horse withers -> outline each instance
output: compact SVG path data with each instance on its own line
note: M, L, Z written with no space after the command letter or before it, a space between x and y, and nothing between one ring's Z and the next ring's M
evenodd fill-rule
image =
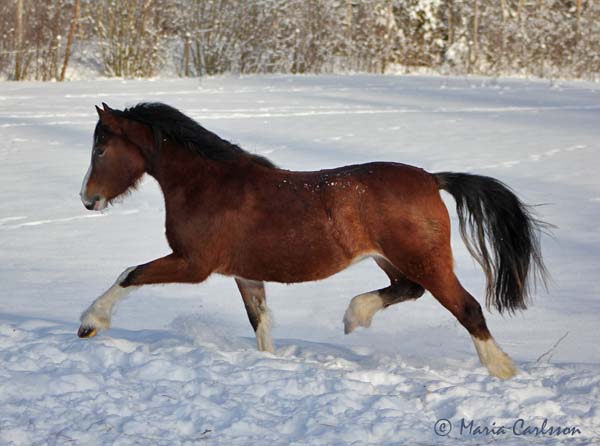
M352 298L343 319L346 334L360 326L369 327L376 312L397 303L421 297L426 289L470 332L481 362L494 377L509 378L517 372L510 358L498 346L487 327L481 307L455 276L450 241L450 218L439 191L448 191L456 200L461 233L470 252L481 265L487 278L486 304L509 313L525 308L532 283L546 276L538 239L544 224L536 219L507 186L492 178L462 173L428 173L422 169L398 163L376 162L313 172L296 172L278 168L265 158L249 153L217 136L174 108L161 103L144 103L122 110L96 107L99 117L95 130L91 163L82 185L81 198L87 209L99 211L135 186L146 172L157 180L164 195L166 214L166 235L172 254L125 270L113 285L82 314L78 336L88 338L109 327L114 307L127 293L143 285L167 283L201 283L214 272L235 278L257 339L259 350L274 352L263 282L292 283L322 279L339 272L357 260L372 257L390 279L390 286Z

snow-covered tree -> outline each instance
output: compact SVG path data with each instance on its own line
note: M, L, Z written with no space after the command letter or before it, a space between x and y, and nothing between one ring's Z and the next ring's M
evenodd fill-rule
M199 76L223 73L312 73L342 71L383 72L398 68L425 67L445 73L471 73L493 75L515 74L548 77L598 78L600 70L600 2L590 0L364 0L49 0L5 0L0 3L0 74L9 79L61 79L64 63L74 59L109 76L146 77L165 72L186 76ZM75 18L75 5L81 1L81 17Z

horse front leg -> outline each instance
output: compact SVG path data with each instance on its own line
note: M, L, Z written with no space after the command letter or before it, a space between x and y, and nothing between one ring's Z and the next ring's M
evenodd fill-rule
M89 306L82 314L80 319L81 325L77 333L79 337L84 338L92 337L102 330L109 329L114 307L132 291L143 285L171 283L197 283L206 279L211 272L205 268L196 266L188 260L174 254L164 257L139 266L128 268L120 274L115 283Z
M236 278L235 280L243 299L249 320L255 332L258 350L273 353L275 352L271 335L271 320L270 313L266 304L266 294L263 282L248 280L240 278Z

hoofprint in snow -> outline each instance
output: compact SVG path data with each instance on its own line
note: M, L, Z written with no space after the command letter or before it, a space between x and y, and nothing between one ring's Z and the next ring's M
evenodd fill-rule
M191 80L74 82L69 84L5 83L0 92L0 282L0 444L272 444L339 445L454 444L591 444L600 441L600 351L598 344L600 237L596 224L600 215L599 140L600 88L590 84L454 78L354 76L274 77ZM104 101L118 108L144 100L169 102L224 137L289 169L310 170L373 160L401 161L433 171L452 170L492 175L508 183L526 202L546 204L536 209L540 217L558 226L542 246L553 279L548 293L539 291L529 310L510 319L487 313L488 323L500 346L513 357L521 373L507 382L490 377L480 364L468 333L430 295L377 313L370 327L344 336L342 318L351 297L386 285L386 277L370 262L359 263L326 281L290 286L267 284L267 296L274 318L275 355L258 352L233 280L215 276L203 285L146 287L133 293L112 320L113 329L88 342L75 337L80 312L109 286L123 269L166 254L163 201L155 184L149 180L123 203L99 215L84 210L77 195L88 165L97 104ZM483 275L455 234L453 246L459 279L476 297L484 295ZM519 436L527 426L540 428L546 419L546 435ZM573 435L548 436L550 426L577 429ZM451 421L452 428L437 432L433 429L441 418ZM454 202L448 197L447 204L453 215Z

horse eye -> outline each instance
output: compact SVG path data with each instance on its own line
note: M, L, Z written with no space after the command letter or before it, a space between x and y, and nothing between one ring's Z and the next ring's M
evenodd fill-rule
M95 151L96 156L101 157L105 154L105 148L97 147L96 146Z

